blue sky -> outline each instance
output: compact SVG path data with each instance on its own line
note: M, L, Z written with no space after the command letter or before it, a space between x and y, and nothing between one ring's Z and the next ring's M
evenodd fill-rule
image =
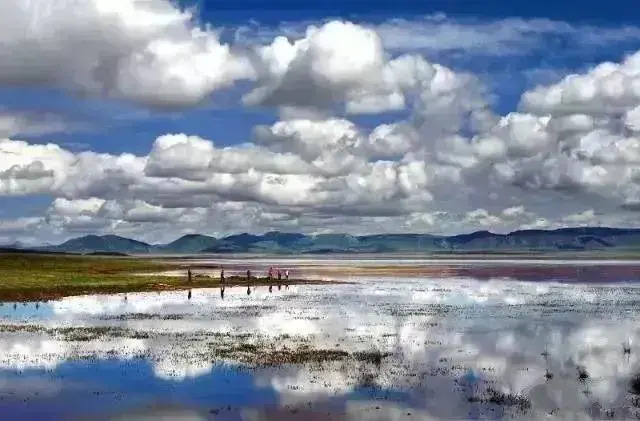
M73 190L56 165L26 151L14 162L5 154L4 189L0 189L0 216L7 228L0 224L0 241L55 241L89 230L145 236L151 241L196 230L215 234L276 229L316 232L326 230L461 231L485 228L508 230L535 225L552 227L574 220L599 224L634 225L635 214L627 212L636 198L635 183L608 189L607 180L632 173L628 161L604 168L583 168L584 162L561 164L574 190L568 198L561 173L550 182L531 168L536 157L538 165L549 164L551 150L539 151L524 162L520 156L508 156L503 163L468 163L471 155L478 159L482 151L461 151L505 130L497 122L513 113L535 115L543 126L579 112L548 108L544 98L532 105L524 102L522 95L539 87L553 87L571 74L592 75L592 68L606 61L618 64L640 49L640 10L634 1L586 2L568 1L541 2L469 1L292 1L152 1L149 11L134 0L122 0L110 10L90 7L70 9L69 1L55 1L47 11L39 0L28 6L3 5L8 27L0 35L6 46L0 57L16 59L17 67L0 66L0 117L0 129L8 139L25 141L29 145L57 145L70 156L135 154L143 165L163 134L195 136L224 151L222 167L251 148L281 163L299 157L314 167L345 158L345 149L329 149L315 156L301 139L310 134L300 132L301 120L317 122L312 130L325 130L333 119L352 124L359 136L370 137L384 126L393 125L406 139L385 138L383 142L409 142L397 152L362 152L366 141L353 139L359 152L348 151L349 159L365 164L352 172L319 167L319 179L303 180L297 175L313 170L297 170L295 177L270 169L261 172L263 180L276 173L297 189L308 182L308 200L284 199L291 191L276 192L237 181L221 190L213 175L194 197L198 204L177 209L173 199L164 202L165 190L179 182L184 189L195 178L172 172L198 161L185 151L179 158L182 164L164 162L170 176L121 185L121 190L92 185ZM355 31L343 26L345 37L370 30L386 64L412 56L431 66L444 66L463 84L455 99L440 97L432 79L430 93L414 86L392 93L379 82L367 87L342 85L342 79L320 80L311 75L317 64L301 64L295 80L287 81L282 75L265 73L275 62L258 55L283 34L291 44L308 36L310 25L324 30L332 22L353 22ZM373 177L375 164L392 165L398 179L406 162L418 162L428 171L444 164L437 174L414 176L432 186L400 186L382 194ZM233 71L214 80L198 67L196 29L232 53ZM350 97L373 88L403 102L370 112L350 112ZM148 68L139 60L156 42L193 48L178 58L159 62ZM367 192L401 201L407 212L395 213L350 186L366 186ZM228 169L216 168L211 160L206 167L223 179L256 170L255 161ZM94 28L59 19L50 34L43 28L57 13L85 15ZM556 152L569 144L579 157L588 136L565 138L554 132ZM491 191L479 193L479 186L461 180L493 165L496 172L483 174ZM608 206L592 202L603 190L617 191ZM79 214L60 214L55 200L80 208ZM523 207L518 221L505 221L501 211ZM342 43L351 47L351 39L337 37L322 49L323 54ZM181 20L174 26L150 19L147 27L141 21L148 16ZM567 209L548 209L561 189ZM598 133L617 127L614 119L597 121ZM598 147L621 150L630 140L613 145L602 136ZM518 171L508 171L511 181L501 186L504 164L513 168L518 157ZM155 217L128 219L121 214L140 212L140 206ZM623 101L626 109L616 111L616 119L635 108L635 98ZM256 102L246 98L261 89L275 90ZM237 216L221 218L217 206L233 208ZM114 182L95 174L78 174L80 180L98 178L106 185ZM609 113L613 107L600 103L606 111L589 109L590 117ZM465 173L442 182L437 179L448 171ZM517 139L504 140L507 150L514 150ZM348 212L337 211L341 202L351 204ZM454 108L446 108L441 101L459 101ZM37 167L41 176L54 179L46 181L30 173ZM595 182L586 175L597 173L605 177ZM193 60L192 65L175 67L180 60ZM463 199L452 197L452 182ZM93 200L100 210L83 209ZM111 172L125 173L132 168L111 168ZM305 95L305 84L319 83ZM198 92L199 83L216 83ZM464 137L460 147L450 136ZM171 218L187 218L184 227ZM360 53L355 38L353 58ZM278 121L286 128L275 134ZM184 147L196 147L189 137ZM214 61L207 61L209 68L218 68ZM179 83L172 99L172 83ZM108 72L109 83L98 72ZM29 177L15 175L28 169ZM169 75L180 70L177 81ZM393 70L381 68L383 77ZM591 156L592 165L603 165ZM471 119L459 125L458 118Z

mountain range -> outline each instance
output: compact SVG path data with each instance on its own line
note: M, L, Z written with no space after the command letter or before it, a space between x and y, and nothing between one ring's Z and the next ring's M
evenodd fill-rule
M310 253L326 254L335 253L364 253L423 252L427 253L468 252L508 252L606 250L640 250L640 229L631 229L596 227L581 227L550 230L520 230L505 234L498 234L487 231L480 231L469 234L446 236L423 234L382 234L355 236L347 234L325 234L309 235L297 233L269 232L260 236L246 233L219 238L198 234L188 234L168 244L151 244L114 235L89 235L71 239L59 245L30 248L42 251L80 253L146 254L251 253L299 254Z

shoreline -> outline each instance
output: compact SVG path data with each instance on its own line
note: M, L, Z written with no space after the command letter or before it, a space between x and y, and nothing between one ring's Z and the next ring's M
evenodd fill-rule
M270 281L266 278L253 278L249 284L246 278L233 276L226 279L223 285L219 279L204 279L200 276L191 282L183 280L176 282L162 277L156 282L141 284L126 284L118 285L108 284L82 285L77 286L67 285L59 287L27 288L0 288L0 302L43 302L57 300L67 297L87 295L104 295L149 292L178 291L185 291L193 289L220 288L256 287L305 285L335 285L352 283L347 281L308 279L291 279L287 282Z

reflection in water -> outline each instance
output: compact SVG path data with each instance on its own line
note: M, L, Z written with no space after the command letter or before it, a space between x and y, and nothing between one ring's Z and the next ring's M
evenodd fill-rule
M289 286L274 292L273 287L239 288L197 289L197 294L176 292L130 294L128 301L118 296L72 297L35 306L2 306L0 337L0 409L14 419L44 410L61 417L99 412L127 418L127 411L186 411L198 420L226 414L228 419L297 419L331 413L331 419L457 419L506 417L576 419L599 417L627 418L637 416L640 392L638 353L640 288L637 284L562 284L503 280L382 278L359 280L358 284ZM281 349L321 350L371 354L371 358L308 362L309 354L299 353L301 364L249 369L230 361L246 352L269 354ZM99 328L99 338L91 331L69 334L69 326ZM44 325L46 329L6 329L6 325ZM67 403L83 394L91 395L76 406ZM168 401L176 407L156 409L155 403ZM217 343L225 346L222 354L210 351Z

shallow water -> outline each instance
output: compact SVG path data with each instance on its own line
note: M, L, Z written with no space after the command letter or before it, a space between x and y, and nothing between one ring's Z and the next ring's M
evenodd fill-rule
M75 297L38 304L4 303L0 308L0 411L11 419L133 419L155 418L254 420L285 419L388 420L543 418L557 419L634 418L639 412L631 381L640 370L640 282L630 277L614 284L594 279L587 283L525 282L512 279L357 277L355 284L289 286L252 288L227 288L223 299L219 289L193 290L189 300L187 291ZM282 349L342 350L348 353L375 352L385 356L379 361L336 360L279 365L258 365L235 353L221 355L218 351L236 344L251 345L248 351L263 354ZM80 335L64 329L86 327Z

